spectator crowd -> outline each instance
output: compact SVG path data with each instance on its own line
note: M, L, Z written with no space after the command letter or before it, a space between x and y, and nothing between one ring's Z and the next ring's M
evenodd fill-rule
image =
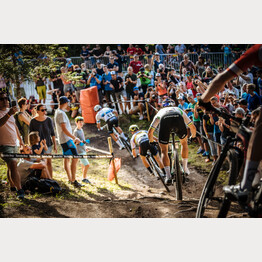
M198 132L197 140L199 144L198 154L202 154L206 162L215 161L221 150L221 146L213 143L213 141L223 145L228 135L234 135L230 130L230 123L214 114L201 109L197 102L215 76L223 71L245 51L240 45L221 45L224 57L223 64L214 65L212 59L207 56L211 49L210 45L186 45L182 44L174 45L130 45L126 50L119 44L114 51L108 45L104 53L98 43L92 50L89 45L82 46L80 53L82 64L73 64L72 59L68 58L63 66L53 71L48 79L36 74L35 84L39 98L39 102L33 97L18 99L19 111L9 105L8 98L9 94L6 90L6 83L4 75L0 75L0 152L11 153L16 151L16 138L20 139L21 152L31 152L38 154L57 152L57 146L55 136L55 128L57 133L58 141L64 152L75 150L80 154L85 154L85 147L72 148L72 141L79 143L84 138L82 130L83 120L79 103L81 90L95 86L97 87L100 105L106 105L117 110L118 114L135 115L141 120L153 117L157 110L161 109L163 102L168 100L181 109L193 120ZM240 118L250 115L261 105L262 85L262 71L254 67L227 83L221 92L211 99L212 105ZM39 169L39 176L52 179L52 164L50 159L36 163L31 160L21 159L18 164L16 159L5 159L8 166L8 177L12 190L18 189L18 194L22 192L21 180L26 174L30 175L29 169ZM77 160L64 159L64 166L70 183L77 187L82 186L75 178ZM51 94L55 126L51 118L47 116L46 94ZM73 132L66 111L71 111L71 117L76 119L77 129ZM82 167L84 173L83 182L89 182L86 175L89 165L88 161L81 161ZM198 56L195 64L190 58L192 54ZM165 58L170 55L170 60ZM49 87L52 82L53 88ZM19 176L19 172L24 175Z

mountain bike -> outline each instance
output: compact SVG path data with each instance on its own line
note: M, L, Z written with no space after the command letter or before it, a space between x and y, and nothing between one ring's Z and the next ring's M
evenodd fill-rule
M150 152L147 152L146 158L148 163L149 163L150 167L153 172L154 175L159 178L162 183L164 186L167 192L171 192L170 191L166 184L165 185L163 174L157 162Z
M128 138L126 141L124 138L122 138L114 126L113 128L113 132L117 139L120 139L125 148L133 159L133 156L131 146ZM106 128L108 128L107 124L103 126L102 125L101 130L102 130ZM125 134L125 135L127 138L129 137Z
M244 169L245 159L249 140L252 132L246 127L249 121L243 121L232 116L215 108L212 111L226 119L232 119L231 124L231 129L236 133L235 137L228 137L220 155L215 164L211 170L200 197L196 214L196 218L205 217L226 217L231 207L234 211L239 211L238 205L232 202L229 197L223 193L223 186L228 185L235 185L237 181L241 179L241 175ZM260 196L262 192L260 192L260 195L255 194L257 197L256 203L262 200ZM258 187L260 191L262 190Z
M179 157L176 146L175 134L173 131L171 134L172 139L170 143L169 141L169 151L168 153L170 161L170 169L172 177L172 182L173 186L175 183L176 192L176 196L177 200L182 200L183 196L182 195L182 184L184 175L184 171L179 161Z

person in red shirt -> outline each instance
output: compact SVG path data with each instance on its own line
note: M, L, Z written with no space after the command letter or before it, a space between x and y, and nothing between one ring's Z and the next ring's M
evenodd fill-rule
M143 67L143 65L141 61L139 61L139 57L136 53L134 56L134 60L130 62L129 67L130 65L133 69L133 71L136 75L138 73L141 67Z
M187 78L186 85L187 89L191 89L194 97L195 98L197 93L196 88L193 83L193 81L192 76L190 72L187 72L186 74Z
M129 47L127 49L127 55L129 56L133 56L136 52L136 48L132 46L134 45L130 44L129 43Z
M143 50L137 45L135 47L136 50L135 53L140 56L144 54Z

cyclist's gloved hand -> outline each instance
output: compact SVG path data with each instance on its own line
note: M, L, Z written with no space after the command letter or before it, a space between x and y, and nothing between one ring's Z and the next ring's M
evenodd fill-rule
M157 144L157 142L156 141L152 141L151 143L150 141L150 145L156 146Z
M205 108L207 111L212 111L210 112L214 111L214 108L210 102L202 102L204 101L200 98L198 101L198 105Z
M190 143L191 142L193 141L196 142L197 141L196 137L192 137L192 134L189 138Z

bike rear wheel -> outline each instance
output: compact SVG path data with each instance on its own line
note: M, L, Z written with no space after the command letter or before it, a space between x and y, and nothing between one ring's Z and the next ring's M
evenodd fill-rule
M234 149L230 149L225 156L222 153L211 170L201 195L198 205L196 216L197 218L204 217L212 218L219 217L226 217L227 214L230 208L231 202L225 195L223 191L223 185L232 185L236 183L237 176L239 171L238 162L238 152Z
M175 180L176 196L177 200L182 200L182 173L180 169L179 160L178 154L176 150L174 148L173 157L174 155L174 160L173 167L175 178L176 182Z

